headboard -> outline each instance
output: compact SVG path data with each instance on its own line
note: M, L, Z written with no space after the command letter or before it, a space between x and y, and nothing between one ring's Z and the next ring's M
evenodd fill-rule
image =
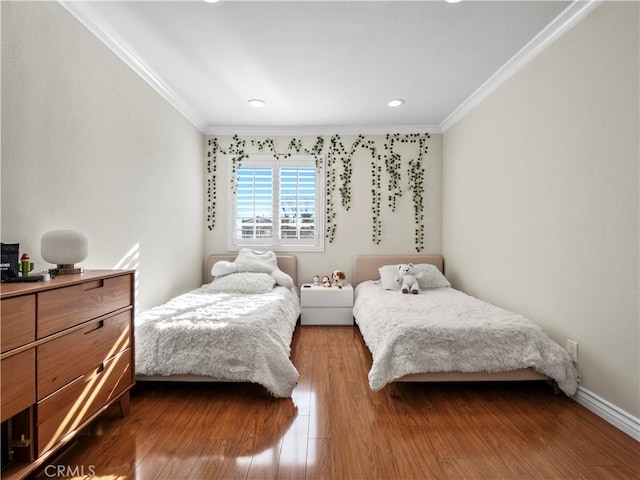
M405 263L412 263L416 264L423 263L433 264L444 274L444 260L442 256L437 254L388 254L390 255L380 254L376 255L372 254L365 255L356 255L354 259L352 273L353 278L352 281L354 286L366 280L376 280L380 278L378 270L381 266Z
M297 257L293 255L277 255L278 268L289 275L293 280L294 286L297 286ZM226 261L233 262L236 258L237 255L233 254L215 254L210 256L206 259L205 266L205 282L210 283L213 279L211 272L212 266L219 261Z

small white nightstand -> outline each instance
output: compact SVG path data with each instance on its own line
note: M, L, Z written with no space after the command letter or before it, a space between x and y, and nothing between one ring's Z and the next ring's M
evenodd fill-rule
M326 287L320 286L314 286L310 284L303 284L301 288L301 325L353 325L353 315L352 311L353 303L353 290L352 286L348 284L339 289L337 286Z

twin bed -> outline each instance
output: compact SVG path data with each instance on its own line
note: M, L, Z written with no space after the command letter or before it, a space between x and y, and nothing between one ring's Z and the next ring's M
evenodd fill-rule
M214 279L212 269L214 265L228 264L236 260L236 255L213 255L207 258L205 269L206 283L199 288L174 298L168 302L137 315L135 323L136 379L140 381L246 382L262 385L273 397L290 397L298 379L298 373L290 358L292 336L300 313L300 303L296 288L297 260L295 256L285 255L276 257L279 271L291 277L291 288L269 282L265 269L255 268L227 275ZM275 260L275 254L271 253L270 261Z
M554 342L534 323L522 316L502 309L451 288L443 274L443 260L440 255L359 255L354 259L352 281L355 288L354 318L373 358L369 381L372 391L378 391L388 385L393 396L397 382L527 380L550 380L569 396L577 390L577 375L567 351ZM296 288L297 260L292 254L277 256L272 252L243 251L251 256L271 255L269 261L280 270L272 274L285 286L269 280L268 271L238 263L241 255L213 255L207 259L205 270L207 281L203 286L136 316L136 379L141 380L250 382L260 384L276 397L290 397L298 379L298 373L290 358L292 337L300 312L300 303ZM396 265L410 262L426 271L427 285L417 295L403 294L389 285L388 275L397 270ZM286 273L292 284L281 281L282 276L274 274ZM212 276L212 268L219 271L217 279ZM236 264L245 267L236 272Z
M360 255L355 258L353 268L353 282L355 286L354 318L372 355L373 362L369 375L370 388L375 392L390 384L390 395L396 395L396 382L552 380L554 385L570 396L577 390L577 373L567 351L554 342L534 323L521 315L510 312L451 288L443 274L443 258L438 255L417 255ZM381 273L407 262L418 266L433 265L426 287L417 295L403 294L398 290L387 290L381 279Z

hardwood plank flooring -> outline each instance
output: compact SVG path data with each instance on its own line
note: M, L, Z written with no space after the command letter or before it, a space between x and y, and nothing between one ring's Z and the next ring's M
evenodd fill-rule
M297 327L291 355L301 377L291 399L271 399L260 386L244 384L139 383L132 392L130 416L120 419L118 407L107 410L54 464L93 470L98 480L137 479L324 479L331 480L372 479L640 479L640 444L564 395L554 395L546 382L399 385L399 398L390 398L385 391L372 393L366 380L372 359L356 327ZM49 478L42 471L38 478Z

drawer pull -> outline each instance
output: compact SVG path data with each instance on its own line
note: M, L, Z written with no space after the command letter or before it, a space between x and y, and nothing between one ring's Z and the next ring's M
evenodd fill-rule
M91 329L84 331L85 336L86 335L96 331L104 327L104 320L99 320L101 321L96 322Z
M83 287L84 291L87 291L96 289L104 287L104 281L105 280L101 279L95 281L83 283Z

